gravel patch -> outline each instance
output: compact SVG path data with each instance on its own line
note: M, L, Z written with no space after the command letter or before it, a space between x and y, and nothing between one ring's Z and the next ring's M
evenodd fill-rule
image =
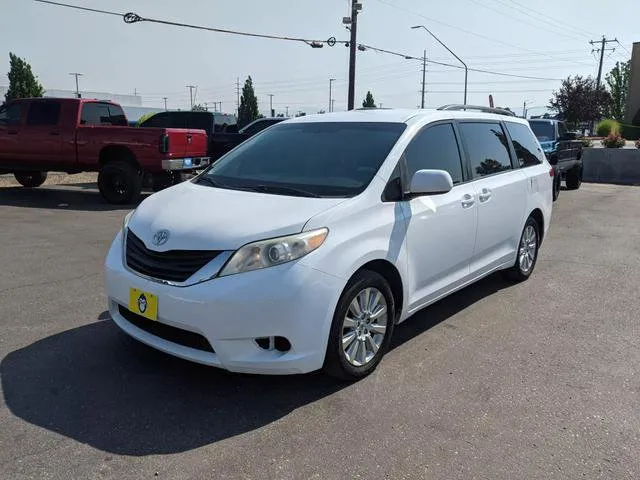
M64 173L49 173L44 185L63 185L83 183L97 183L97 172L84 172L82 173L72 175ZM7 174L3 175L0 175L0 187L9 187L20 186L12 174Z

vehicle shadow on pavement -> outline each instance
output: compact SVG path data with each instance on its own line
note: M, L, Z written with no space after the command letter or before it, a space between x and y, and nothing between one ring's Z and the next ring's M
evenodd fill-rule
M350 386L318 373L293 376L256 376L235 374L181 360L159 352L128 337L110 321L108 313L104 312L96 322L51 336L8 354L0 363L0 376L6 405L14 415L28 422L104 451L122 455L137 456L183 452L257 429L286 416L296 409ZM395 330L392 348L398 347L482 298L506 286L499 278L490 277L426 309Z
M61 186L52 188L42 187L35 189L28 189L21 187L8 187L0 188L0 206L9 206L29 208L41 208L80 211L103 211L130 210L137 205L116 205L108 204L102 197L96 187L95 191L90 191L89 187L77 188L67 188ZM147 195L143 194L142 199Z

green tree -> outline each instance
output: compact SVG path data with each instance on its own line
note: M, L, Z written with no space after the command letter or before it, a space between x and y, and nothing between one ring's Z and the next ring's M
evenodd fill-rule
M201 104L194 104L192 108L190 109L193 111L205 111L207 110L205 106Z
M247 125L259 117L258 102L253 86L251 77L249 76L245 82L242 92L239 109L238 122L239 129Z
M559 90L553 92L553 96L550 100L549 107L558 113L560 117L570 124L575 125L581 122L592 122L598 120L606 115L609 111L609 106L611 102L611 97L607 91L602 85L596 91L596 83L592 76L583 77L578 75L574 77L570 76L563 81Z
M609 92L611 96L611 101L609 115L616 120L623 120L626 112L629 92L631 71L631 60L625 62L617 62L614 68L607 74L605 78L609 88Z
M376 108L376 104L373 96L371 92L369 91L368 91L365 99L363 102L362 106L366 108Z
M5 100L8 101L19 98L42 97L44 93L44 89L33 73L30 65L23 59L12 53L9 53L10 61L10 69L8 74L9 84L9 88L5 95Z

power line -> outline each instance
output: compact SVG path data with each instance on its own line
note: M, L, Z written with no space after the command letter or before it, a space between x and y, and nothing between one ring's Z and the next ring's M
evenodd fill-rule
M575 39L577 37L567 35L564 33L561 34L556 31L558 30L552 30L543 26L539 24L533 23L515 16L510 15L503 11L492 7L481 2L477 0L468 0L471 2L482 7L499 14L503 16L527 25L532 26L541 30L555 34L565 38Z
M129 24L141 22L146 22L209 31L221 33L258 38L300 42L305 43L315 48L317 48L325 44L332 46L338 43L346 44L346 41L338 41L333 37L326 40L308 39L296 37L280 36L254 33L196 25L151 18L142 17L132 12L124 13L94 9L48 0L33 0L37 2L48 4L74 9L123 17L125 23Z
M386 0L376 0L379 2L387 5L393 8L395 8L420 17L430 21L465 33L471 35L496 43L528 52L534 55L542 56L550 58L554 58L552 56L522 47L518 45L500 40L459 27L424 15L413 10L402 7L394 3L392 3Z
M552 22L562 27L569 28L573 30L582 35L590 36L594 36L593 33L589 32L586 30L576 27L574 27L563 22L560 22L538 11L527 6L523 5L519 3L514 0L506 0L511 3L536 15L544 19L548 22ZM506 4L503 0L495 0L501 3ZM515 8L514 6L510 8Z

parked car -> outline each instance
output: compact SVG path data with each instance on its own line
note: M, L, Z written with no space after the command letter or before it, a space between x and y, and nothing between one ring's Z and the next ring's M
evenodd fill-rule
M530 119L529 123L550 163L556 168L556 181L554 185L554 200L558 199L562 178L566 181L567 189L571 190L578 189L581 185L583 173L582 156L582 141L577 139L576 132L570 132L563 121L544 119Z
M284 118L266 118L257 120L238 131L234 116L227 115L223 117L215 112L201 111L168 111L156 114L140 123L139 127L163 127L167 128L174 127L206 130L208 138L208 146L207 153L212 162L218 159L223 155L244 141L265 128L286 119Z
M121 107L113 102L81 99L33 98L12 101L0 107L0 169L6 173L13 173L20 184L26 187L38 187L44 182L49 171L76 173L84 171L98 171L98 184L101 194L109 203L122 204L134 202L140 194L143 176L149 175L159 182L164 181L179 172L188 172L208 166L209 159L206 155L206 132L197 130L157 128L145 130L129 127L126 117Z
M390 342L395 325L443 297L499 270L515 282L529 279L551 220L553 172L526 120L494 114L465 111L430 111L370 110L300 117L273 127L239 146L197 177L145 199L136 210L126 216L105 260L108 306L112 319L125 333L157 349L179 357L233 371L272 374L303 373L321 369L340 378L355 379L369 374L379 363ZM223 205L202 214L202 205Z

